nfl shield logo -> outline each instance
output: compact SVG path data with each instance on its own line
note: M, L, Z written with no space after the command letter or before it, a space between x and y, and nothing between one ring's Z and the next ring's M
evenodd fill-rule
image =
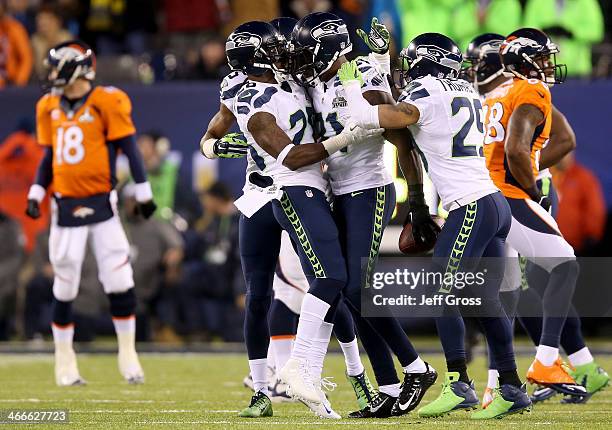
M312 190L308 189L305 192L305 193L308 198L312 198L313 197L313 193Z

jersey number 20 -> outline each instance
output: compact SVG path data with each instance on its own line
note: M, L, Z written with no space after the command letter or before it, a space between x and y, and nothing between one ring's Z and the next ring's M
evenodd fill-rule
M77 126L71 126L65 129L62 127L57 128L56 153L56 163L59 165L64 163L72 165L80 163L83 159L85 155L85 149L83 145L83 131Z

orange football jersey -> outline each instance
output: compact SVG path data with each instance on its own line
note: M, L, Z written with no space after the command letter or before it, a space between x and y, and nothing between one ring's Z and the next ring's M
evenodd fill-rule
M112 191L113 179L114 166L110 164L115 162L114 150L109 150L107 142L135 134L135 129L131 117L131 103L127 94L117 88L99 86L94 88L84 100L73 107L74 112L59 95L47 94L39 100L36 107L37 139L39 144L53 147L53 191L61 197L86 197Z
M486 95L485 105L483 106L485 121L485 132L484 151L486 159L486 163L493 181L506 197L513 198L530 198L521 188L520 185L510 172L505 154L505 144L509 121L512 114L517 107L523 104L531 104L541 110L544 116L542 123L537 126L531 145L531 161L534 177L539 173L539 152L549 139L552 119L552 106L550 90L547 85L536 79L524 80L515 78L502 84Z

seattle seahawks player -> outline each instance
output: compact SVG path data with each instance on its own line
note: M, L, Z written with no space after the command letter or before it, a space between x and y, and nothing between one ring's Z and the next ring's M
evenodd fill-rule
M239 26L228 38L226 49L230 67L247 72L248 82L237 92L234 114L252 149L251 154L270 186L263 192L246 193L237 204L245 214L254 213L251 217L260 215L262 207L270 202L277 224L266 226L241 237L241 253L260 248L263 242L278 255L278 229L282 226L297 244L302 266L311 286L302 303L301 314L292 355L280 373L280 378L290 385L294 396L309 402L328 404L320 389L313 381L320 381L320 373L312 375L306 357L315 342L329 342L329 337L321 338L319 333L325 317L333 319L333 313L327 311L339 300L339 293L345 283L346 275L337 237L337 233L324 192L326 185L318 162L364 135L373 134L355 127L325 144L302 144L312 142L312 130L307 120L304 96L278 84L274 76L283 53L284 39L270 24L255 21ZM265 317L269 306L269 285L264 282L257 285L259 291L249 291L247 295L247 321L244 327L255 326L266 329ZM250 407L245 410L245 416L269 415L269 400L265 394L265 384L260 384L261 388L254 396ZM250 354L254 349L263 361L266 351L260 346L266 334L258 336L259 346L249 343L257 337L246 331L250 362L258 359ZM249 306L255 299L259 302L257 306ZM248 315L252 309L257 315Z
M508 204L490 179L482 156L483 128L480 119L481 105L476 93L468 83L457 79L462 61L462 56L456 44L446 36L436 33L426 33L416 37L400 55L402 81L408 83L397 104L393 103L371 106L364 98L361 91L362 73L355 62L346 63L339 69L339 76L346 93L351 119L364 128L411 128L417 145L427 160L429 174L441 197L444 209L450 212L434 248L434 256L447 260L446 273L451 273L464 268L465 258L502 257L504 241L509 231L511 218ZM489 407L472 415L472 419L497 418L531 408L531 402L518 376L513 352L511 327L498 298L500 275L496 282L488 284L481 297L491 315L499 316L478 319L493 350L500 373L500 390ZM464 339L465 328L458 309L448 307L446 316L435 319L446 358L448 370L440 397L418 410L421 417L439 416L455 410L475 408L479 401L467 373ZM450 292L443 286L441 292Z
M382 408L396 415L403 415L416 407L437 376L436 371L420 358L395 317L389 312L382 318L365 318L361 316L361 282L365 278L367 288L378 254L382 234L392 215L395 205L395 189L383 159L384 140L382 136L372 136L331 155L326 159L334 200L334 218L339 229L342 246L348 269L348 281L344 294L354 312L355 320L365 348L374 366L382 366L387 370L385 380L379 382L379 390L383 393L369 406L370 414ZM291 39L291 72L298 83L306 87L312 99L318 128L324 139L333 139L344 131L346 100L336 72L346 60L345 56L352 48L345 23L334 14L317 12L306 16L296 24ZM361 90L368 101L373 104L393 102L387 81L367 59L359 58L357 63L365 78ZM411 138L394 131L385 134L387 138L396 144L403 170L410 184L422 183L418 153L410 146ZM404 370L404 383L398 388L396 374L386 350L370 346L381 337L397 356ZM418 204L411 209L423 216L423 230L435 235L435 230L424 201L421 184ZM361 259L367 259L366 267L362 270ZM352 416L369 416L367 411Z

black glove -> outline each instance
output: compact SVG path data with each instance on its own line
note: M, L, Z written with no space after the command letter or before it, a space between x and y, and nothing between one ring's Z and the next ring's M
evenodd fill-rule
M153 200L149 200L149 201L141 203L136 204L136 209L135 211L137 215L141 215L142 216L146 219L150 218L155 211L157 207Z
M424 243L435 243L438 234L441 230L432 218L429 212L429 209L424 199L424 195L421 184L409 185L409 212L404 224L405 225L410 222L412 226L412 232L415 239Z
M39 202L33 199L28 199L27 203L27 207L25 212L27 216L33 219L38 219L40 216L40 211Z
M531 199L536 202L541 206L549 213L551 209L551 201L548 195L543 195L538 187L535 185L527 190L525 190Z

